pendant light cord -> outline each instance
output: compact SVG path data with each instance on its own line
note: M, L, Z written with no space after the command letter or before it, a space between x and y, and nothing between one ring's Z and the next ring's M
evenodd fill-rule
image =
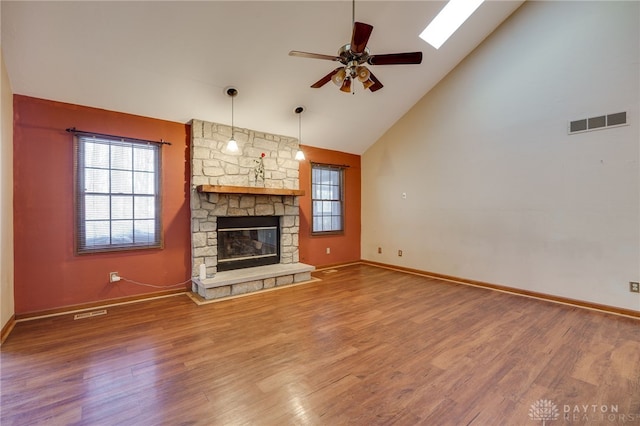
M232 133L231 138L234 139L234 97L236 96L231 96L232 108Z
M297 106L294 111L298 116L299 123L298 128L299 132L298 133L298 149L295 155L295 160L300 161L306 160L303 152L300 146L302 142L301 137L301 119L302 113L305 109L301 106Z
M230 98L231 96L231 124L232 130L231 139L234 139L235 132L234 131L234 99L236 95L237 97L238 92L236 88L232 86L228 86L230 87L225 88L225 92Z

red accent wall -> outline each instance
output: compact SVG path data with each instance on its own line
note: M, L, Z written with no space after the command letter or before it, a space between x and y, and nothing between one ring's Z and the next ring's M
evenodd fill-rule
M115 270L123 277L136 281L165 287L190 279L189 147L190 133L189 125L65 103L14 95L14 199L15 311L18 316L79 305L111 301L123 298L159 293L162 289L139 286L125 281L108 283L108 273ZM143 139L168 141L173 144L162 148L162 199L164 249L139 250L94 254L76 255L74 251L73 148L73 135L64 130L70 128ZM300 231L299 235L300 261L318 266L346 263L360 260L360 156L312 147L303 147L307 160L300 163L300 188L306 190L306 195L300 198ZM311 210L311 162L348 166L345 177L345 231L342 235L312 236L310 224ZM187 283L182 287L171 287L189 289L191 284ZM328 246L331 254L325 254Z
M357 155L305 146L302 148L305 154L306 160L300 163L300 189L304 189L306 195L300 198L300 221L299 244L300 261L316 266L322 266L359 261L361 257L360 250L361 222L361 157ZM342 235L311 236L311 162L346 166L345 171L345 231ZM330 248L330 254L326 254L326 248Z
M14 100L14 234L15 256L15 311L17 315L140 295L158 293L161 289L143 287L122 281L112 284L108 282L108 272L117 271L121 276L140 282L163 286L179 283L190 278L190 233L188 152L190 131L189 125L75 105L15 95ZM165 140L173 144L162 148L162 204L164 249L124 251L100 254L78 255L74 254L73 135L64 130L70 126L82 130L152 140ZM191 288L189 282L181 287Z

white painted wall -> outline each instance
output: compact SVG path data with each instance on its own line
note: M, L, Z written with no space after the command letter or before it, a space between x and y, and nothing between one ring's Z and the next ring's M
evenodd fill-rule
M362 156L362 255L364 259L639 311L640 296L628 292L628 282L640 280L639 55L640 2L566 2L528 1ZM568 121L577 119L627 110L629 126L568 136ZM403 257L397 257L397 249L403 249Z
M14 315L14 270L13 247L13 95L0 46L0 107L1 111L0 120L0 329L5 326Z

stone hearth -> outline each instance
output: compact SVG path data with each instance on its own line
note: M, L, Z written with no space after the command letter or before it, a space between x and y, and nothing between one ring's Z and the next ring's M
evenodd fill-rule
M299 263L279 264L220 272L213 277L202 280L194 277L193 284L193 292L206 299L214 299L238 295L311 280L311 273L315 267Z

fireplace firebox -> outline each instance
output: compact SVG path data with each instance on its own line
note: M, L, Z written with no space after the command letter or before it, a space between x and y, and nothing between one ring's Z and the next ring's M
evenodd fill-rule
M218 243L217 262L217 271L224 271L280 263L280 230L279 223L281 219L277 216L245 216L241 217L217 217L217 239Z

